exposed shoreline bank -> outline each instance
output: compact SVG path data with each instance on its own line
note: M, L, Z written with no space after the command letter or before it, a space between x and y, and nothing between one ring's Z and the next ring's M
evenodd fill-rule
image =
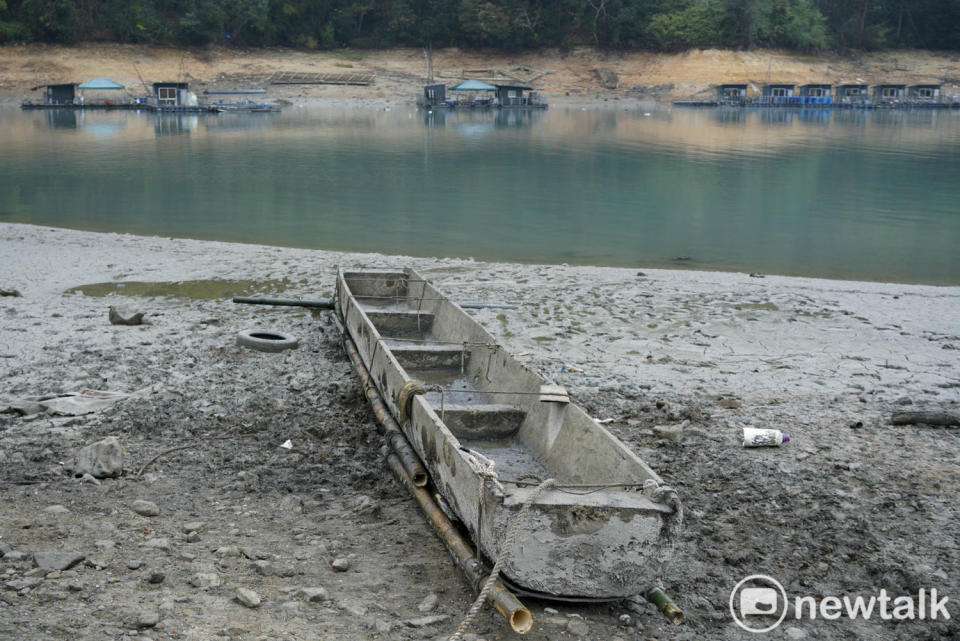
M958 429L890 425L891 411L906 408L960 408L960 288L686 271L513 264L337 252L68 230L0 222L1 286L22 296L0 298L0 401L86 389L140 393L111 408L82 416L0 413L0 501L4 506L0 542L13 552L0 560L0 637L96 640L124 636L167 640L313 638L363 639L446 639L474 598L413 504L379 461L379 435L328 313L231 304L231 292L319 298L332 294L335 268L414 266L453 298L519 304L516 310L470 310L518 358L568 389L572 397L678 490L686 510L683 537L663 585L687 614L683 627L670 626L651 606L560 604L527 600L536 624L526 639L744 639L729 614L729 591L748 574L769 574L794 595L916 594L918 586L960 596ZM82 445L116 435L125 451L124 475L95 484L75 479L64 466ZM789 638L872 639L890 636L892 623L878 620L813 620L784 621ZM287 331L301 340L300 348L270 355L236 346L236 334L253 327ZM912 620L897 624L896 634L915 639L948 638L957 631L953 622ZM782 448L743 449L744 425L779 428L793 436ZM485 608L473 629L477 639L508 638L505 622ZM53 549L83 560L72 568L43 573L33 556ZM109 324L107 308L144 313L149 324L133 327ZM238 588L255 591L261 605L251 609L235 599ZM156 503L152 517L132 509L137 499ZM346 560L346 573L330 569L336 559Z
M478 76L512 78L541 90L551 105L653 105L679 99L713 99L713 86L719 83L749 83L756 89L765 82L817 83L862 82L943 83L945 95L960 92L960 56L953 52L893 51L844 55L803 56L780 51L692 50L676 54L601 51L580 47L568 52L548 50L506 54L448 48L433 52L436 80L452 84L463 77ZM86 44L70 47L46 45L11 45L0 47L0 104L17 104L39 94L30 88L48 82L80 82L104 75L126 86L133 95L148 94L139 77L148 83L180 78L180 64L183 59L183 77L199 95L205 88L234 88L246 86L271 73L282 71L314 73L372 73L377 77L373 86L304 85L269 85L267 100L282 100L301 105L321 106L345 99L376 106L414 103L425 77L423 52L417 49L317 52L278 49L240 50L215 47L195 50L116 44Z

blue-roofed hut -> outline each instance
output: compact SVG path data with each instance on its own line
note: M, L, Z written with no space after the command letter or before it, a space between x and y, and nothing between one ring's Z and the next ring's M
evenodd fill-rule
M941 91L941 85L937 84L918 84L909 87L909 98L913 101L929 103L935 103L940 101Z
M767 84L763 86L763 97L784 98L794 96L795 90L795 84L776 83L774 84Z
M521 85L503 85L497 84L495 93L497 104L502 107L530 106L529 95L524 97L524 91L531 91L532 87Z
M892 103L901 102L905 99L906 89L906 84L882 84L874 86L874 102L879 103Z
M448 91L465 92L469 92L467 98L463 99L457 98L457 105L464 106L493 106L493 94L497 92L497 87L480 80L468 79L450 87Z
M82 93L80 97L81 104L96 104L111 105L116 104L121 101L113 97L107 98L103 92L109 92L109 94L113 94L118 91L123 92L124 86L106 78L99 77L79 85L78 88Z
M741 104L746 103L748 84L722 84L717 86L717 102L724 104Z
M446 87L444 83L432 83L423 86L423 94L417 98L418 105L425 107L430 107L446 104Z
M847 104L862 103L866 101L868 97L868 85L860 83L848 83L837 85L835 89L835 100L842 104Z
M56 83L54 84L46 84L33 87L34 90L43 89L43 105L73 105L76 98L77 83Z
M189 100L190 93L186 82L155 82L153 85L153 97L158 107L169 107L185 105L193 101Z

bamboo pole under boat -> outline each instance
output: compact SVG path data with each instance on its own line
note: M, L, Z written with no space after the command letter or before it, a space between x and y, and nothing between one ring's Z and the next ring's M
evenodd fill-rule
M344 348L360 379L365 394L378 420L393 451L397 454L412 482L417 487L425 487L428 481L428 475L419 458L386 407L361 358L355 344L344 328L343 333Z
M479 592L490 572L477 557L472 548L463 538L450 520L433 500L430 494L425 488L414 485L401 462L395 453L390 451L385 458L397 477L412 494L438 536L445 545L475 592ZM533 628L533 614L498 579L487 598L497 611L507 619L512 630L520 634L525 634Z

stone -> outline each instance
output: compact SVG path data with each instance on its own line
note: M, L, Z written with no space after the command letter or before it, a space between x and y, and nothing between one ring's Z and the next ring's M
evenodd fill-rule
M84 483L87 482L91 483L96 486L102 485L101 481L89 473L84 473L80 478L80 483Z
M189 584L195 587L204 589L216 587L220 586L220 579L218 574L214 573L195 573L188 581Z
M97 549L102 551L113 550L116 545L114 541L110 540L95 540L94 545Z
M4 557L9 552L13 551L13 548L8 544L4 542L0 542L0 558Z
M585 636L589 633L589 629L587 625L582 619L572 618L568 622L566 627L567 631L576 636Z
M138 514L142 516L151 517L159 515L160 511L159 507L153 502L145 500L135 500L131 505L131 509Z
M272 564L268 561L263 560L259 560L254 562L253 564L257 573L263 576L271 576L274 572L274 568Z
M379 619L374 622L374 630L379 634L386 634L390 632L393 628L393 623Z
M60 505L52 505L44 509L44 512L52 514L66 514L70 513L70 510L64 506Z
M182 531L184 534L188 534L192 532L198 532L204 529L205 523L201 521L192 521L186 523L182 525Z
M343 572L347 571L350 567L350 560L344 557L339 557L332 562L331 566L335 572Z
M628 614L623 614L619 616L619 622L621 626L627 627L631 626L633 622L632 617Z
M431 593L424 598L418 605L418 610L422 613L427 613L433 611L436 607L438 603L438 595L435 593Z
M66 570L86 559L86 555L75 552L47 551L41 551L34 554L34 559L38 568L39 568L45 573L51 572L57 570L61 571Z
M683 425L656 425L651 429L655 437L675 441L680 441L683 437Z
M339 608L356 618L361 618L366 616L367 612L367 608L361 602L350 600L342 600L337 604Z
M141 629L153 628L160 622L159 611L151 610L142 612L138 616L136 622L136 628Z
M21 551L13 550L4 555L3 560L10 562L17 562L26 559L29 555Z
M26 589L31 589L39 585L43 582L43 579L38 577L28 577L30 578L25 578L9 581L4 584L7 589L18 591Z
M549 607L545 607L543 610L544 614L551 615L558 615L559 611L553 608Z
M121 476L123 469L123 451L116 437L112 436L82 448L77 454L71 466L74 475L79 476L88 473L97 478L115 478Z
M235 595L237 600L246 607L251 608L259 607L261 600L258 594L254 591L250 589L241 587L236 590Z
M807 632L800 628L794 627L788 627L785 631L786 636L791 640L798 641L804 639L808 636Z
M152 571L147 578L147 582L151 584L158 584L162 583L165 579L165 573L160 571Z
M270 558L270 554L265 552L247 547L240 547L239 550L242 555L248 559L254 561L261 560L265 560Z
M421 628L437 624L449 618L448 615L431 615L407 620L404 622L408 627Z
M136 570L142 567L143 563L140 559L132 559L127 562L127 568L131 570Z
M232 545L230 546L222 546L218 548L214 552L216 556L221 557L240 557L240 549L236 546Z
M300 589L300 593L308 602L319 602L328 600L329 596L327 590L323 587L306 587Z
M143 547L159 549L166 551L170 551L171 547L169 539L164 537L155 537L157 538L152 538L143 543Z

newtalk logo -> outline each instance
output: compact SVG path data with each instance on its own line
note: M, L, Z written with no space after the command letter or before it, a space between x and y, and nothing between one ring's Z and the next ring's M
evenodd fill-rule
M951 620L951 614L947 608L948 596L939 596L936 589L927 590L923 588L914 596L892 596L882 589L878 595L862 596L828 596L818 600L811 596L796 596L793 602L793 616L798 620L813 620L819 618L832 621L840 618L891 621L920 620ZM788 597L782 585L770 576L757 574L746 577L737 584L730 594L730 610L735 622L743 629L751 632L762 633L774 630L786 619L788 612Z

